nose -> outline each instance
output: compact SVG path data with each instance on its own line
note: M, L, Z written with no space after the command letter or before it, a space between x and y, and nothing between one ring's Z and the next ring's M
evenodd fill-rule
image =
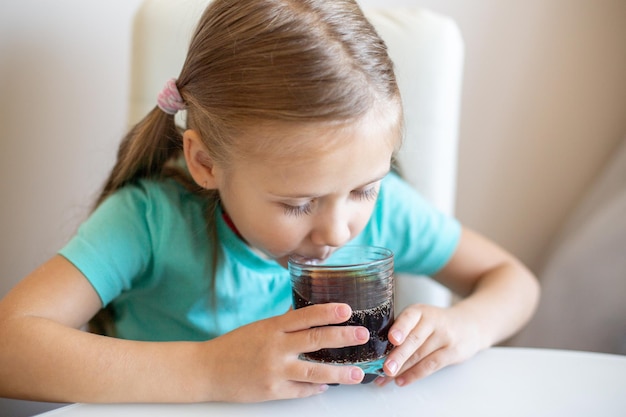
M330 207L322 213L321 213L311 233L311 240L313 244L320 246L340 247L347 243L351 238L351 231L349 217L346 213L342 212L341 207Z

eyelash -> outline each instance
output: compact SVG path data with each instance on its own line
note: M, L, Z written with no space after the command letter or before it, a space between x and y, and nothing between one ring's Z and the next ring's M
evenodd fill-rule
M311 201L307 203L299 206L284 205L284 210L286 215L298 217L302 215L307 215L311 213L312 211L312 206Z
M312 201L299 206L285 205L284 206L285 215L298 217L303 215L307 215L311 214L312 210ZM372 187L364 190L356 190L351 192L352 197L359 201L364 201L366 200L371 201L377 199L378 192L376 188Z
M378 191L375 187L371 187L363 190L356 190L351 192L351 193L357 200L362 201L367 200L371 201L376 199L378 195Z

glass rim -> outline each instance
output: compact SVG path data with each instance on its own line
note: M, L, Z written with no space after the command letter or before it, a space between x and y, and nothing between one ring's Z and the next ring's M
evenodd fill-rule
M378 265L384 264L394 259L394 253L389 249L384 247L369 245L346 245L339 249L325 261L321 263L311 263L310 258L306 258L300 255L290 255L288 259L288 267L293 266L302 269L314 268L317 270L339 270L348 271L355 268L362 268L363 266L374 267ZM338 251L345 251L347 250L351 251L360 250L369 253L373 253L381 255L378 259L364 259L358 262L344 263L324 263L332 258L334 254L343 255Z

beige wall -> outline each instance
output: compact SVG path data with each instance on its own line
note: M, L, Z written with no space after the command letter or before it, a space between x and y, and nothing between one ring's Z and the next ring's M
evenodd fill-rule
M619 0L478 0L424 0L419 3L452 16L457 20L466 41L466 66L460 138L460 151L457 213L462 220L496 240L518 255L534 269L539 270L551 240L618 143L626 134L626 2Z
M619 0L361 0L362 5L391 4L418 4L449 15L457 20L466 42L466 66L461 127L457 213L461 220L506 246L537 270L549 242L626 130L626 2ZM96 190L113 161L115 149L125 126L130 21L140 0L57 0L3 0L0 5L0 188L2 192L0 219L0 296L43 260L47 259L69 237L85 214Z

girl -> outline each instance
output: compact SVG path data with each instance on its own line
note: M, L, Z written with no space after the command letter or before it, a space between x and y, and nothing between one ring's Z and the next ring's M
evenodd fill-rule
M384 246L394 251L396 271L430 275L465 298L448 309L416 304L399 313L389 335L393 346L377 384L407 384L466 358L512 335L528 320L538 300L538 286L533 276L510 254L431 207L392 171L392 160L401 142L402 106L392 67L385 46L353 0L214 0L203 14L178 79L169 81L158 98L158 105L122 140L116 164L89 219L59 253L16 286L0 304L0 395L52 401L108 402L255 401L308 396L325 391L330 383L357 384L365 378L359 367L312 363L297 359L301 352L363 344L370 338L366 329L356 326L324 326L346 322L352 311L345 304L324 304L290 311L291 294L286 262L291 253L321 261L348 243ZM79 330L104 306L111 307L115 339ZM188 118L183 133L175 127L173 114L184 109Z

